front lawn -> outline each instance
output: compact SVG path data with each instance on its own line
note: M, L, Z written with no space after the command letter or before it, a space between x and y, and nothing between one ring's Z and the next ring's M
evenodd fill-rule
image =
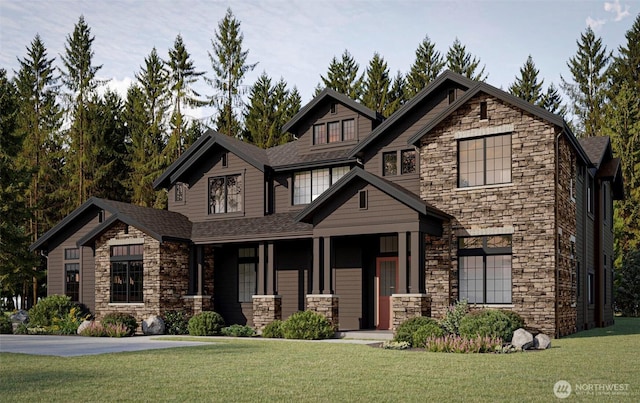
M387 350L360 345L261 340L218 340L212 345L140 352L64 358L0 353L0 401L23 401L198 401L323 401L332 402L355 401L375 402L436 401L554 401L553 387L557 381L564 380L583 389L581 395L571 394L570 399L594 401L640 401L640 319L617 318L615 326L580 333L572 337L552 341L552 348L545 351L508 354L453 354ZM598 387L611 384L628 385L627 395L608 395ZM586 394L591 387L593 395Z

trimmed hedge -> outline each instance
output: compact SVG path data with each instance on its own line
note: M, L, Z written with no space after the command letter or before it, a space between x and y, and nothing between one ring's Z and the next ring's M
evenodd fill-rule
M195 336L212 336L219 335L225 324L224 320L221 315L213 311L203 311L193 316L188 323L188 330L190 335Z
M284 338L289 339L299 339L312 340L325 339L333 337L335 332L332 325L324 315L311 311L301 311L293 314L283 323L282 328Z
M420 326L413 334L413 339L412 343L413 347L424 348L427 340L431 338L443 337L445 335L445 331L436 323L431 323L424 325Z
M274 320L274 321L266 325L262 331L262 337L267 338L284 338L283 327L284 322L280 320Z

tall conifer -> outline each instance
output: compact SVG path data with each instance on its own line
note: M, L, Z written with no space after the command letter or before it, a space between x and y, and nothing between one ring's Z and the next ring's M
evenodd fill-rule
M426 36L418 47L415 53L416 58L409 71L406 78L406 98L410 99L423 89L441 73L446 63L439 51L435 50L435 43L431 42L430 37Z

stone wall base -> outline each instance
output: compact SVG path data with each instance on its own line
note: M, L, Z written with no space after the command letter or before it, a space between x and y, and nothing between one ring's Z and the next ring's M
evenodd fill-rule
M252 295L253 305L253 325L259 334L266 325L276 320L281 320L282 316L281 301L281 296L277 295Z
M427 316L431 316L431 298L426 294L392 294L392 330L395 330L403 322L412 317Z
M184 303L184 307L185 311L193 315L200 313L204 311L214 311L213 301L213 297L205 295L190 295L183 297Z
M309 294L306 296L307 310L318 312L326 317L336 331L339 329L339 296L332 294Z

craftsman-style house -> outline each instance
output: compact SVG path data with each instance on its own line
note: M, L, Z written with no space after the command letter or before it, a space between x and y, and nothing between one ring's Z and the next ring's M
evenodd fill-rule
M335 91L325 89L283 127L297 138L290 143L265 150L209 130L155 181L154 186L169 192L168 212L92 197L31 246L48 254L48 294L65 294L89 307L99 317L114 311L133 313L139 320L171 310L216 310L229 322L259 327L305 308L323 313L340 329L390 329L409 317L420 315L441 317L455 300L519 312L529 327L560 337L586 328L612 324L613 200L623 197L620 161L613 157L608 137L577 140L561 118L493 87L446 71L388 119Z

